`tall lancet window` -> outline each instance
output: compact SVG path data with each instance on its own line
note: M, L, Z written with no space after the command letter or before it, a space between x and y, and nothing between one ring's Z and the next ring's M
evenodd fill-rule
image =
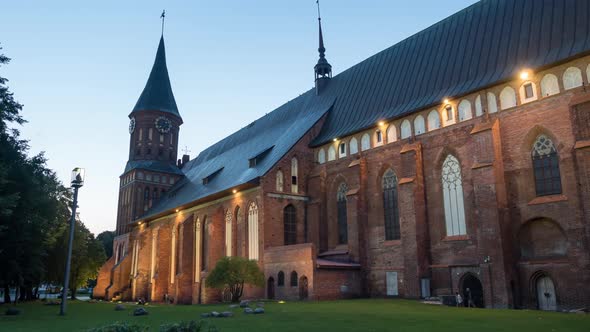
M459 161L452 155L448 155L445 160L442 167L442 179L445 219L447 236L466 235L466 230L464 206L464 200L462 183L461 168Z
M201 256L201 261L202 271L206 271L208 268L208 259L209 237L209 220L208 222L206 215L203 219L202 225Z
M298 162L296 158L292 158L291 163L291 179L292 177L291 184L291 189L292 193L298 193Z
M347 220L347 199L346 194L348 190L346 183L340 183L337 194L337 215L338 237L338 244L346 244L348 239Z
M297 229L296 214L296 210L293 205L289 205L284 208L283 214L284 218L284 245L292 245L297 243Z
M385 227L385 240L395 240L400 239L400 228L398 204L397 182L397 178L393 170L389 169L385 173L382 180L383 192L383 203Z
M283 172L280 170L278 170L276 174L276 191L279 192L283 192L284 188L284 181Z
M256 203L251 203L248 210L248 258L251 259L258 260L259 258L258 228L258 209Z
M228 209L226 213L225 220L225 225L226 223L225 230L225 238L226 256L232 256L232 213L230 209Z
M532 157L534 173L536 192L537 196L541 196L557 194L561 194L562 190L559 166L559 158L555 147L551 139L545 135L539 135L535 141L532 152Z

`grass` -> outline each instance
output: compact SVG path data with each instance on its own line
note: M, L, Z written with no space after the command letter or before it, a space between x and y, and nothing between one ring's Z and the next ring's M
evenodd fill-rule
M430 305L408 300L364 299L356 300L321 302L289 302L284 304L266 303L266 313L262 315L244 315L241 309L234 309L236 315L231 318L207 318L221 331L301 331L308 332L319 331L323 332L332 331L342 332L349 331L450 331L455 332L466 331L470 332L501 331L537 332L548 331L590 331L590 314L570 314L522 310L494 310L459 308ZM117 321L135 322L141 324L151 326L153 331L157 331L160 324L185 320L200 320L200 313L214 311L228 311L228 305L202 305L184 306L148 305L149 316L134 317L130 314L136 306L131 304L126 304L127 309L123 311L114 311L115 303L91 303L74 301L68 303L68 314L64 317L58 316L59 306L49 306L38 303L29 303L18 305L24 312L19 316L4 316L7 305L0 306L0 331L75 331L84 330Z

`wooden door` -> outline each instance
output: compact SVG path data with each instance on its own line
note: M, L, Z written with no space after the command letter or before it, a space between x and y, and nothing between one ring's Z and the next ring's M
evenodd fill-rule
M386 292L387 296L397 296L399 295L398 290L398 273L396 272L386 272L386 288L387 288Z
M537 280L537 296L538 306L540 310L553 311L557 310L555 288L552 280L547 276L543 276Z

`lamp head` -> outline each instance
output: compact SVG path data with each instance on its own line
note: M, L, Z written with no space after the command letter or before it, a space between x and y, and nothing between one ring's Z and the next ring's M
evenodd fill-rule
M84 183L85 172L84 168L77 167L72 170L71 179L71 186L77 188L82 187Z

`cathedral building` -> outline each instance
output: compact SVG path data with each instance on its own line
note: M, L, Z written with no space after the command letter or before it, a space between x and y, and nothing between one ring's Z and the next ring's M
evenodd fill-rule
M222 256L243 256L257 261L265 276L266 287L246 287L244 298L309 299L316 300L361 297L446 298L460 292L480 307L564 310L590 306L590 145L590 3L586 0L482 0L332 77L319 21L319 59L314 68L316 86L201 152L195 159L177 157L179 130L183 122L170 85L163 37L159 44L154 65L140 98L130 114L129 160L121 177L114 255L101 269L94 296L111 299L162 301L166 298L178 304L214 303L228 299L229 293L204 287L204 279Z

